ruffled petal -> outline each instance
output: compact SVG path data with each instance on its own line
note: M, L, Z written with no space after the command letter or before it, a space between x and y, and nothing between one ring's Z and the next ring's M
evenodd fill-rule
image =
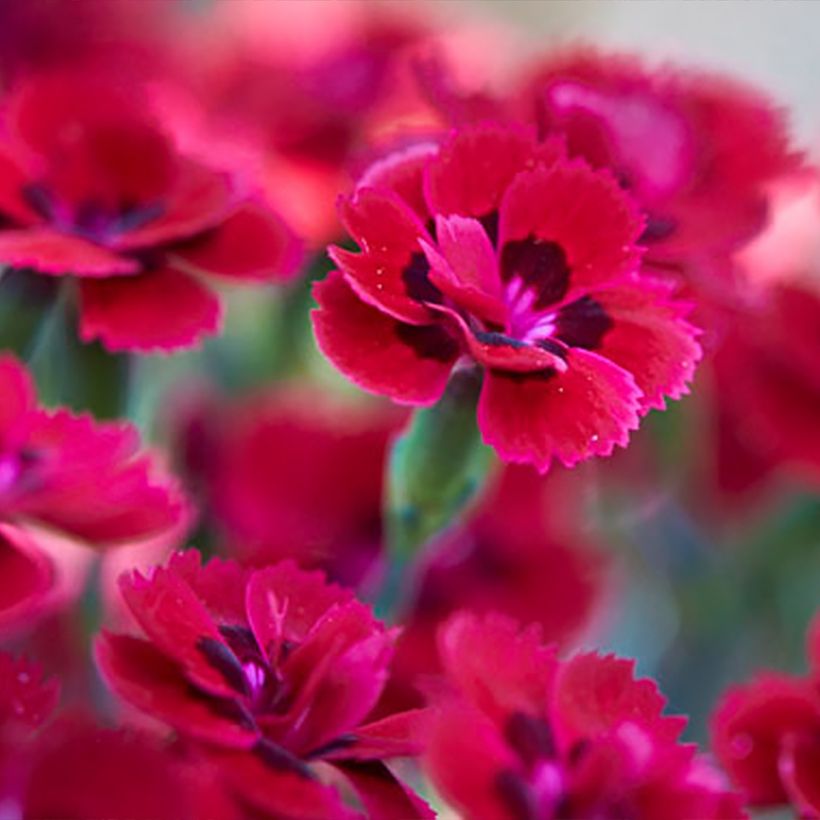
M666 397L677 399L688 392L696 365L701 357L701 349L696 340L699 331L683 318L688 311L688 305L673 300L669 288L663 284L644 279L639 282L621 287L596 291L593 296L613 323L596 349L600 354L631 373L643 392L642 413L652 409L664 409Z
M161 468L154 456L138 452L139 438L136 429L128 423L99 423L88 415L75 415L65 409L38 411L32 415L28 444L34 452L42 454L41 461L34 461L31 468L37 479L18 488L14 499L13 512L37 520L98 547L143 539L172 531L188 516L189 505L176 481Z
M536 627L523 629L514 620L498 614L491 614L483 617L464 611L451 616L439 630L438 643L442 665L449 679L455 683L463 696L483 713L501 724L509 713L543 714L549 699L557 667L554 648L544 648L540 642L540 633Z
M430 405L439 399L445 389L451 369L460 353L458 344L446 331L436 325L418 326L404 324L361 301L352 290L340 272L336 271L315 286L313 292L320 308L311 315L319 348L343 373L360 387L374 393L386 395L398 402L417 405Z
M166 352L193 347L205 336L217 332L220 326L222 310L217 296L191 276L166 265L152 269L133 277L82 282L80 292L80 337L87 342L97 338L109 351Z
M0 231L0 263L17 268L31 268L41 273L52 275L72 275L89 278L110 277L134 274L140 270L137 260L119 255L83 238L43 227L36 227L25 230Z
M469 217L480 218L487 216L498 209L504 192L516 174L535 163L539 158L548 164L560 155L553 145L545 149L537 146L533 132L523 127L492 124L486 124L458 132L443 144L436 158L428 164L425 184L425 190L430 213L443 215L458 214Z
M237 281L261 282L286 280L297 272L303 255L302 246L291 230L275 212L256 204L243 205L216 228L188 244L173 248L174 257L180 259L197 270Z
M98 665L103 676L112 690L132 706L172 726L185 735L222 746L245 749L252 747L259 737L255 726L241 720L241 716L230 710L231 702L192 696L190 684L177 665L147 641L129 636L103 632L96 641L95 652Z
M486 443L494 447L503 460L530 464L545 473L554 457L569 468L587 457L610 455L616 445L626 446L629 431L637 428L642 395L632 376L621 368L598 355L581 349L572 349L567 356L567 371L560 374L507 375L501 372L490 372L486 375L478 407L478 424Z
M341 200L340 213L344 225L361 249L361 253L355 254L340 248L331 248L330 256L345 274L350 285L364 301L404 321L419 324L429 321L429 315L421 302L425 295L423 281L419 282L415 273L419 263L424 261L420 240L430 240L429 234L418 218L397 195L386 189L360 189L353 197Z
M603 735L624 721L636 724L654 740L675 743L684 727L687 719L680 717L666 717L662 714L666 701L653 680L634 678L635 661L590 652L576 655L562 665L556 679L553 703L553 724L562 744L568 749L578 740Z
M430 217L424 195L423 185L425 167L438 153L438 145L429 141L412 145L403 150L393 152L369 166L357 182L357 188L385 188L391 190L410 206L416 215L425 223Z
M501 203L499 229L499 246L502 250L507 243L532 239L556 244L562 251L570 271L570 293L634 273L640 264L641 251L635 244L643 230L643 219L635 203L621 190L613 177L608 173L593 170L582 161L560 162L549 169L539 168L519 174L508 187Z
M186 678L199 687L216 696L234 697L237 693L220 670L209 661L213 653L206 651L205 642L210 648L217 644L227 650L227 646L209 612L184 580L174 573L173 568L156 567L147 579L135 571L122 576L119 581L120 591L132 614L153 645L178 664Z

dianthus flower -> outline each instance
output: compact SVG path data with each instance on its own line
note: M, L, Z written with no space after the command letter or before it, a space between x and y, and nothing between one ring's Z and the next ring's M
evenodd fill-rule
M421 702L425 682L441 669L436 644L438 628L455 612L463 608L477 614L496 612L521 622L538 624L544 640L562 647L571 646L598 610L611 581L605 554L579 526L584 517L577 471L556 471L543 478L526 467L510 466L504 469L498 484L467 523L445 536L419 571L418 589L407 612L402 615L403 630L399 639L389 689L390 696L403 704Z
M364 721L382 693L396 635L374 619L369 609L342 588L327 584L320 572L306 572L289 561L254 572L217 559L201 567L198 553L191 551L177 555L147 578L135 573L121 579L122 594L146 638L103 633L96 648L99 664L110 685L127 702L170 725L219 768L226 781L244 801L278 817L340 817L359 816L343 804L340 792L320 779L322 775L348 780L366 811L377 805L402 817L426 816L426 808L393 776L383 762L386 757L414 755L421 751L422 710L394 714L372 724Z
M363 176L352 196L341 202L341 216L361 252L333 248L330 254L339 267L313 290L319 306L313 317L319 347L338 368L361 387L407 404L431 405L442 395L454 366L477 365L485 373L477 411L482 436L506 461L530 463L544 472L554 457L569 467L593 455L609 455L616 445L624 445L643 414L684 393L700 353L693 328L683 318L687 308L670 297L668 287L641 275L641 252L636 244L644 225L636 206L608 173L595 171L580 160L566 161L556 143L539 144L527 130L487 124L454 132L441 145L416 146L379 163Z
M820 674L820 616L816 616L809 630L808 651L810 670L808 675L800 677L769 671L760 672L750 683L730 687L712 718L713 749L715 753L735 784L751 806L759 807L791 804L801 817L820 817Z
M425 759L426 769L442 795L466 817L487 820L611 817L658 818L725 818L743 816L735 797L725 788L718 773L696 755L695 747L677 742L685 720L661 715L664 701L653 681L634 679L632 662L588 652L559 662L553 648L542 647L535 629L520 631L516 623L499 616L480 617L459 612L442 628L439 642L443 665L454 691L440 693Z
M528 116L537 120L541 136L564 135L570 155L583 157L595 168L609 168L636 199L649 217L640 240L647 248L647 261L666 267L683 265L732 250L762 229L767 216L767 184L799 164L799 157L790 150L783 114L760 92L724 76L666 66L651 69L633 57L581 49L558 54L539 65L525 86L524 98Z
M98 548L133 542L175 530L186 513L187 503L177 486L148 453L140 452L138 431L129 423L96 423L88 414L76 415L65 409L47 410L37 406L35 388L29 372L9 354L0 357L0 393L3 397L3 408L0 414L0 563L3 569L0 590L0 622L18 621L57 583L51 560L37 543L50 537L36 526L43 526Z
M300 247L278 215L241 195L231 178L182 155L152 114L143 89L78 70L31 76L16 87L5 104L4 135L0 147L0 262L13 268L31 268L38 273L76 278L79 304L79 336L85 341L98 338L110 350L148 351L181 349L218 330L222 310L218 296L203 282L208 276L257 283L288 276L295 270Z
M316 391L302 388L268 391L230 403L205 396L191 396L188 407L175 421L187 473L201 492L203 513L209 516L230 555L242 563L262 566L290 556L303 567L323 569L332 580L354 587L373 569L381 553L381 510L387 445L404 415L381 403L371 405L332 400Z

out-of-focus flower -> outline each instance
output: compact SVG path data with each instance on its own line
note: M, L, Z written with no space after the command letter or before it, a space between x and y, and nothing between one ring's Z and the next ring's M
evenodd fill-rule
M32 76L20 82L7 101L4 120L5 136L0 147L0 261L12 267L30 268L42 274L75 278L79 294L79 334L84 341L99 338L108 350L165 351L190 346L219 328L222 304L203 279L214 275L227 281L260 283L287 277L296 270L301 248L284 222L270 209L239 192L231 178L179 154L169 136L152 116L146 93L137 85L89 71L62 71Z
M662 715L664 700L653 681L633 678L634 663L610 656L586 653L559 662L553 649L542 646L536 629L521 631L515 622L496 615L481 617L459 612L442 628L439 642L443 665L453 692L439 692L424 763L441 794L466 817L498 820L525 817L553 818L583 818L609 816L647 818L726 818L743 816L738 799L726 788L718 772L696 754L696 747L678 742L684 719Z
M384 758L419 754L424 723L423 710L396 713L372 724L365 721L383 691L395 638L350 592L326 583L321 573L303 571L290 561L260 570L244 570L235 563L215 560L201 567L198 552L179 553L146 579L138 574L122 577L121 590L146 638L103 633L97 645L97 659L109 684L125 701L170 725L218 767L225 780L246 803L281 817L337 817L358 816L344 805L340 791L320 779L323 773L348 782L366 809L377 804L401 817L426 816L426 807L384 766Z
M357 254L335 247L330 252L338 268L313 290L320 307L312 316L319 347L338 368L361 387L405 404L430 405L440 398L456 363L477 365L485 371L477 422L484 438L507 461L529 463L544 472L554 458L568 466L595 455L607 455L626 441L644 413L684 394L700 354L693 327L685 321L686 306L672 299L668 286L641 275L639 239L644 224L634 204L607 172L594 171L581 160L566 161L557 142L538 143L527 129L487 124L454 132L441 145L421 144L385 159L366 172L353 195L341 202L342 221L361 249Z
M231 403L200 396L183 417L175 420L185 468L201 497L203 513L220 534L220 541L240 563L262 566L290 556L302 566L322 568L332 580L354 587L370 573L380 555L382 539L381 512L386 454L389 437L397 430L403 414L381 405L344 402L309 388L272 390Z
M348 189L350 168L380 143L404 139L437 123L437 117L418 91L412 70L414 50L430 36L429 23L417 9L352 0L339 4L217 2L183 40L194 107L200 109L203 131L255 159L270 199L303 236L320 246L340 234L334 203L339 191Z
M556 54L537 67L526 85L525 106L538 123L542 136L561 134L566 138L569 155L583 157L596 168L609 168L647 212L647 222L640 241L647 247L646 262L692 273L692 263L731 252L762 229L767 215L767 185L799 164L799 156L790 150L783 114L760 92L724 76L668 66L648 68L635 57L580 49Z
M770 671L759 672L750 683L731 687L725 694L712 719L713 748L725 769L751 806L773 806L791 803L800 817L814 817L820 815L820 673L820 616L816 616L810 628L807 647L810 669L808 676L798 677Z
M707 491L706 501L718 499L721 513L731 504L747 509L749 497L775 488L784 478L816 487L820 481L820 434L817 423L817 410L820 405L820 266L817 255L820 250L820 187L815 169L780 180L775 190L771 225L735 257L744 285L744 298L722 317L719 341L701 393L712 405L714 446L707 449L703 472L696 478Z
M43 601L58 582L55 561L60 550L57 536L49 533L48 528L97 549L142 540L173 530L187 512L187 502L174 481L160 467L152 455L140 451L137 429L127 423L97 423L89 415L76 415L65 409L48 410L37 407L34 384L28 372L13 356L0 356L0 393L3 397L3 409L0 415L0 563L3 569L0 585L0 621L19 623Z
M4 805L17 804L24 817L105 818L112 820L196 820L205 816L217 820L239 820L244 816L239 806L223 787L208 761L186 757L182 751L147 733L127 728L101 728L86 718L72 715L55 720L22 755L14 795L5 794Z
M571 645L593 618L596 609L604 604L608 577L605 555L595 547L590 536L582 532L582 494L575 473L556 471L545 480L524 467L507 467L497 487L468 524L447 536L420 571L420 581L409 611L402 618L403 631L399 639L389 689L391 697L403 703L420 701L425 683L441 669L435 638L441 624L457 610L464 609L481 614L494 611L523 623L537 623L545 641L563 646Z

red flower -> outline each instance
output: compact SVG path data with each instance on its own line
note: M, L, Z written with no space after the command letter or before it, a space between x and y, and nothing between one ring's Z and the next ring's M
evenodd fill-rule
M75 415L65 409L47 410L37 407L34 385L28 372L15 358L0 355L0 394L5 398L0 413L0 564L3 568L0 586L0 622L20 621L57 582L46 544L54 539L31 526L38 523L96 547L114 546L172 531L187 512L187 503L174 482L161 470L150 455L140 452L138 432L128 423L97 423L89 415Z
M31 78L18 87L6 105L5 128L8 136L0 145L0 211L5 219L0 235L0 260L9 266L31 268L42 274L77 277L79 294L79 335L85 340L99 338L109 350L171 350L189 346L218 329L221 311L219 297L200 280L209 274L236 281L263 282L292 274L300 251L290 231L274 213L239 196L230 179L179 154L168 136L148 112L148 102L142 89L89 74L63 72Z
M147 579L137 574L122 577L121 591L147 638L103 633L96 651L102 671L114 690L129 703L169 724L218 766L229 784L246 802L282 817L350 816L337 791L316 778L326 763L348 779L366 807L372 800L392 806L397 816L415 816L426 811L381 762L386 757L420 753L421 711L394 714L376 723L364 723L384 688L395 635L373 619L369 610L341 588L327 584L320 573L301 571L291 561L257 571L241 569L236 563L215 561L201 568L198 552L178 554Z
M739 805L707 763L695 755L695 747L677 742L685 720L661 715L664 700L651 680L634 680L632 662L588 652L560 662L553 649L542 647L536 629L520 631L514 622L495 615L481 619L465 612L454 616L441 631L439 642L443 665L455 692L440 696L425 760L428 772L443 796L468 818L579 818L608 816L645 818L742 817Z
M215 820L240 820L244 816L237 804L221 785L208 761L186 757L181 751L146 733L124 728L100 728L86 719L71 716L53 722L23 754L14 794L5 797L20 806L24 817L105 818L112 820L195 820L205 817Z
M441 396L453 368L460 359L477 364L485 373L477 419L484 438L507 461L531 463L544 472L554 457L569 467L590 456L610 454L649 409L664 407L665 396L682 396L700 353L693 328L683 319L684 306L672 300L666 286L640 276L640 251L635 244L643 226L634 205L608 174L593 171L581 161L566 162L553 142L539 146L527 131L488 125L456 132L440 146L418 146L374 166L340 207L345 225L362 250L356 254L336 247L330 252L339 268L313 290L320 307L313 317L319 348L358 386L408 404L431 405Z
M271 390L236 402L221 402L196 396L192 407L176 422L187 473L201 492L203 513L209 516L230 554L244 564L262 566L290 556L304 567L320 567L334 580L353 587L369 575L381 553L381 510L386 451L390 435L396 431L402 415L382 406L364 406L336 400L308 389Z
M734 782L751 806L770 806L791 803L802 818L820 816L820 660L820 615L815 617L809 631L808 648L810 671L806 677L795 677L773 672L760 672L750 683L729 688L712 718L713 745L715 753Z
M608 578L606 556L594 546L578 524L582 516L577 472L556 471L543 480L527 467L507 467L496 489L468 524L445 538L421 570L418 587L409 612L404 615L389 690L393 702L416 703L427 679L441 670L435 639L441 624L461 608L479 614L493 611L525 623L537 623L545 640L564 646L572 646L601 605Z
M756 234L765 222L767 210L766 185L798 164L799 158L789 150L787 133L781 113L762 93L722 76L665 67L651 71L636 59L621 55L604 55L588 49L553 56L536 69L524 96L543 134L564 134L571 155L583 157L595 167L610 168L646 211L648 218L641 240L647 247L647 260L664 265L697 261L699 256L725 253Z

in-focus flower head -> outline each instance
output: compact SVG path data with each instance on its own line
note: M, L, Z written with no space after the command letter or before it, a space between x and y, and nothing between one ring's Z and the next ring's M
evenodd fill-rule
M301 254L294 236L277 215L236 190L231 178L179 154L171 138L151 114L147 91L136 84L77 69L26 77L10 94L4 113L4 137L0 145L0 261L11 267L28 268L45 275L76 277L79 294L79 336L84 340L99 339L109 350L164 351L188 347L218 330L221 313L219 297L204 283L209 275L236 282L266 282L293 274Z
M468 818L581 818L606 816L648 818L723 818L743 816L738 803L706 761L696 756L696 748L678 741L685 720L662 715L664 700L653 681L634 679L634 663L606 655L583 653L561 662L552 648L542 646L536 629L520 630L515 622L496 615L481 617L459 612L441 630L439 643L442 661L453 691L439 695L425 759L426 769L443 796Z
M810 626L807 647L810 668L808 675L799 677L766 670L759 673L747 684L729 687L712 718L713 748L721 763L750 806L759 807L791 804L802 818L820 815L820 650L820 616L816 616Z
M135 573L121 578L121 591L145 637L103 633L97 645L97 659L109 684L125 701L170 725L219 768L226 781L246 802L282 817L357 816L343 804L339 793L318 778L330 766L351 784L365 808L371 798L393 806L398 816L415 816L426 811L383 764L384 758L419 754L422 711L393 714L373 724L365 721L384 688L395 637L350 592L326 583L321 573L303 571L290 561L260 570L244 570L234 563L214 560L202 567L197 552L178 553L147 578Z
M601 53L590 48L559 52L538 65L525 85L524 104L543 136L559 133L566 137L569 155L583 157L595 167L609 168L638 201L649 217L640 241L647 246L647 260L664 266L692 262L705 255L730 251L762 229L767 213L767 184L797 166L800 158L790 149L783 114L761 92L720 75L668 66L650 68L633 56Z
M187 512L187 502L177 486L148 453L139 451L139 434L131 424L122 422L98 423L86 414L76 415L65 409L48 410L38 407L33 380L25 367L9 354L0 357L0 393L4 398L0 422L0 563L4 567L0 587L0 620L19 622L58 581L45 543L52 540L48 533L31 525L51 529L96 548L136 542L174 530Z
M363 175L353 195L340 201L343 222L361 250L357 253L334 247L330 254L339 267L313 290L320 307L313 316L318 345L333 363L359 386L406 404L431 405L441 397L454 366L479 366L485 375L478 407L478 423L484 439L507 461L530 463L543 472L554 458L569 467L590 456L610 454L616 445L623 445L643 414L684 393L700 353L695 330L683 319L687 307L673 300L666 286L641 275L641 251L637 244L644 222L634 203L607 172L595 171L581 160L565 160L560 142L539 143L525 128L484 124L452 132L441 144L418 145L378 163Z

